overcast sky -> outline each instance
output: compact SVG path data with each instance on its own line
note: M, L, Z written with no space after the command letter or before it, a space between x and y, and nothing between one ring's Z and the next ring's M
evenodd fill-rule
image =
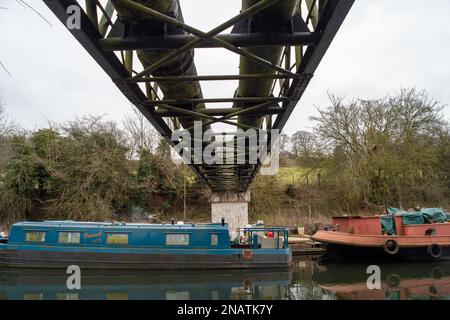
M450 69L448 61L450 57L450 0L421 1L415 0L357 0L353 8L317 71L311 83L285 128L286 133L291 134L298 130L310 130L311 124L307 119L316 113L315 106L324 107L328 105L327 91L352 98L381 98L388 92L398 92L401 87L414 87L427 90L430 95L445 104L450 103ZM100 68L40 0L26 0L52 23L52 27L29 9L21 5L15 0L0 0L0 6L9 9L0 9L0 59L11 75L0 68L0 95L7 104L7 112L19 123L30 130L45 125L49 121L64 121L83 114L104 114L110 119L121 121L131 110L130 104ZM180 0L186 22L207 31L239 12L241 0ZM230 74L238 72L238 56L220 49L196 50L196 63L199 74ZM203 82L204 97L230 97L237 86L237 82ZM445 117L450 121L450 108L445 109Z

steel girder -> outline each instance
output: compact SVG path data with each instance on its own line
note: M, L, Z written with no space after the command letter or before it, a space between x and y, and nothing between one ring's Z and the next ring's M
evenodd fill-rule
M179 0L117 0L109 1L87 0L82 4L75 0L42 0L65 25L73 12L70 8L74 6L81 8L80 29L68 29L76 39L108 75L127 98L133 103L172 146L176 146L179 141L172 141L173 128L179 128L181 123L185 124L184 130L194 130L185 119L202 121L204 127L214 123L225 123L243 129L269 130L274 129L282 130L298 102L301 98L316 70L353 4L355 0L275 0L247 1L242 12L209 32L205 33L184 23L180 12L179 17L168 12L162 11L161 7L179 6ZM220 47L240 55L252 70L265 70L261 72L222 75L164 74L162 70L193 49ZM234 164L191 164L192 169L215 192L246 191L261 166L261 161L250 163L248 157L249 150L247 146L243 150L236 147L232 157ZM193 82L238 80L246 85L265 80L273 86L269 94L250 96L237 96L233 93L224 98L202 98L201 93L196 97L170 99L165 97L161 98L156 84L176 85ZM291 19L270 25L270 30L259 22L269 17L273 8L290 10L294 7L290 3L296 3ZM133 59L135 52L154 52L164 52L150 63L143 66ZM282 48L282 60L266 58L267 48ZM233 105L229 108L196 108L196 106L218 102L228 102ZM245 154L245 163L237 164L236 159ZM222 34L228 27L234 27L230 34ZM202 141L200 145L202 150L208 145ZM267 148L270 153L272 140Z

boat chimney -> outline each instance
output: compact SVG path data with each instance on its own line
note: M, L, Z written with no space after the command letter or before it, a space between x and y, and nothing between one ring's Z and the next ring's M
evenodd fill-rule
M221 220L221 225L224 226L225 224L225 220L223 217Z
M175 220L173 217L171 220L171 224L174 225L175 224Z

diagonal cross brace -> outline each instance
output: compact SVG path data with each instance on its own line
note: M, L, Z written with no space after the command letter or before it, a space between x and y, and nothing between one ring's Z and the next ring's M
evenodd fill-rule
M131 79L135 80L156 70L181 54L193 48L199 43L204 41L208 42L212 42L222 47L240 55L245 56L257 63L267 66L281 73L291 76L295 76L295 74L279 66L251 53L246 50L240 49L233 45L223 40L219 39L216 35L237 23L237 22L266 8L282 0L264 0L255 5L207 33L203 32L184 23L141 4L136 3L130 0L115 0L122 4L141 13L145 13L161 21L171 24L188 32L198 37L198 38L178 49L174 50L166 56L145 69Z

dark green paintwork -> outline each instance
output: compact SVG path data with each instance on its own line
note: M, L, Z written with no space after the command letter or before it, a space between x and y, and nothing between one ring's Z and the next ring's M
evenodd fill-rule
M203 97L202 91L198 81L183 81L179 82L167 81L158 85L164 95L164 99L194 99ZM193 49L177 57L178 59L160 68L151 74L154 76L197 76L197 71L194 62L194 51ZM181 9L177 0L140 0L135 1L162 13L176 18L181 21L183 21ZM169 51L165 50L152 51L150 50L138 50L137 55L144 67L148 67L167 55ZM143 23L143 21L151 22L152 18L145 14L132 11L123 6L117 1L113 1L120 15L139 23ZM179 119L183 127L193 127L194 118L188 117L183 117ZM205 103L199 103L194 106L186 105L180 107L195 111L199 111L206 108ZM151 23L148 28L151 34Z
M268 8L257 14L253 17L255 25L263 25L269 28L272 26L274 27L287 21L292 17L299 2L298 0L285 0ZM239 83L238 95L241 97L262 97L269 96L274 82L274 79L261 79L259 80L240 80ZM246 57L240 57L240 74L275 74L275 70L269 67L263 66L252 61ZM280 63L283 47L260 47L248 49L250 52L266 60L276 64ZM246 116L239 116L238 122L257 127L261 126L262 117ZM243 0L242 5L243 10L247 9L251 6L259 2L261 0ZM255 104L248 104L244 107L250 107Z

